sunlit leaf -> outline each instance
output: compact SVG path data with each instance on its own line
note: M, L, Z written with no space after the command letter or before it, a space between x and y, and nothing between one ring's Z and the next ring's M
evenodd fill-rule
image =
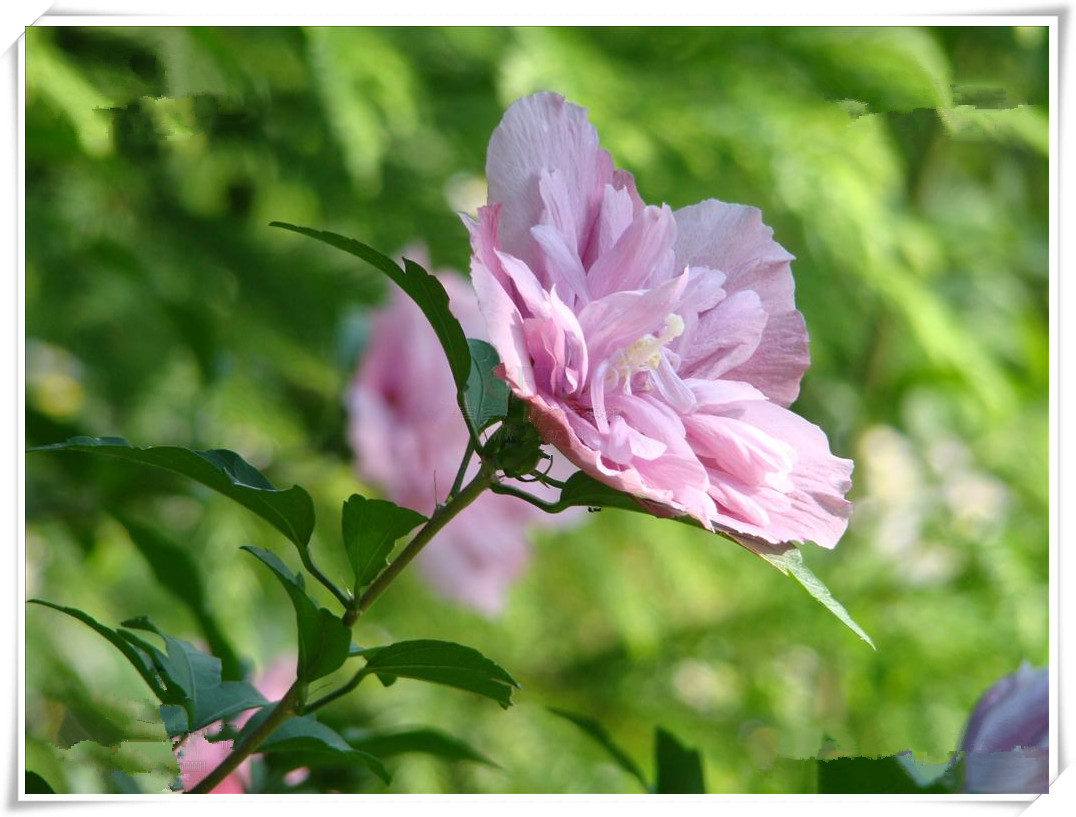
M813 574L804 562L802 554L798 549L793 549L781 554L758 554L764 559L787 575L791 575L797 581L815 598L872 648L876 648L871 638L851 617L845 608L834 597L824 583Z

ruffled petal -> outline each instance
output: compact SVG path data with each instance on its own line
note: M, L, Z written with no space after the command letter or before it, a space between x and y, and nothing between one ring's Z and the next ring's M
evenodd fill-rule
M645 208L620 235L611 249L599 256L587 273L587 287L592 298L600 298L615 292L638 290L668 280L674 268L673 246L676 238L676 223L668 206Z
M792 490L778 491L766 484L747 486L716 466L709 470L711 484L719 487L727 484L741 491L766 511L769 519L764 524L738 518L732 508L718 515L717 521L734 529L774 543L811 541L822 547L833 548L846 529L853 506L844 498L851 486L852 461L834 456L830 451L828 441L821 429L795 414L769 401L753 401L732 405L739 419L773 439L783 442L795 450L796 462L789 476Z
M699 317L688 342L679 345L678 350L682 361L681 370L684 376L703 379L715 379L723 376L751 358L759 348L769 318L757 294L750 290L735 292Z
M679 277L671 280L654 289L629 292L615 292L599 300L593 301L581 310L578 318L586 337L591 361L606 360L645 335L659 329L681 299L688 277L686 272Z
M568 244L561 232L551 225L541 224L532 228L531 233L541 249L544 260L545 277L551 288L555 287L563 293L565 298L570 300L572 305L588 303L590 299L586 283L585 271L577 254Z
M721 270L728 276L725 287L730 294L741 291L755 291L768 318L761 341L750 358L727 373L729 378L748 382L758 387L774 401L786 406L792 403L798 395L800 380L809 363L806 329L802 315L794 307L794 285L790 265L794 257L773 240L771 229L762 223L760 211L752 207L721 202L711 199L676 211L677 233L676 264L702 265Z
M504 376L518 396L525 399L535 393L534 375L523 326L523 317L503 287L483 263L472 257L472 280L479 304L487 324L490 341L497 351L502 363Z
M544 207L540 187L541 175L560 173L571 200L566 207L572 218L570 237L578 253L585 246L605 185L613 180L613 162L608 153L600 148L596 129L588 122L586 109L566 102L562 96L546 92L523 98L509 107L490 140L486 166L489 201L500 203L504 206L498 234L501 247L531 265L538 266L537 248L529 228L541 222Z

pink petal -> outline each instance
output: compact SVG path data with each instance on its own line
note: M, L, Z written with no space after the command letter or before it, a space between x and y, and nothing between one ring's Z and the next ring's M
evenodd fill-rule
M676 223L668 206L645 208L621 234L611 249L599 256L587 273L587 286L591 296L597 299L615 292L636 290L669 280L674 266L673 245L676 239Z
M501 203L504 207L498 233L501 247L529 264L537 265L537 248L530 232L531 227L541 222L544 205L540 194L540 182L543 172L563 174L565 188L571 196L570 210L574 222L570 237L578 253L584 248L605 184L613 180L613 164L609 154L599 147L597 132L587 119L586 109L567 103L562 96L551 93L540 93L519 100L508 109L489 141L486 166L489 201Z
M629 292L616 292L588 304L579 312L579 321L587 341L591 361L604 360L621 351L645 335L661 328L665 319L673 310L680 300L688 279L687 271L679 277L672 279L653 289Z
M753 386L742 382L726 380L702 380L689 378L685 380L686 385L693 390L697 403L697 411L719 410L731 404L743 401L762 400L766 399L765 395Z
M769 518L765 523L752 522L737 518L734 514L720 513L715 520L734 529L774 543L810 541L827 548L833 548L846 529L853 506L844 498L851 485L852 461L834 456L830 451L826 435L816 426L788 410L768 401L752 401L734 405L739 419L772 438L784 442L796 451L796 463L790 475L792 490L785 493L764 485L745 488L734 479L730 480L724 471L715 468L710 471L711 484L718 486L728 484L734 489L745 491L748 496L764 508Z
M472 257L472 282L488 327L490 341L497 351L504 367L505 377L518 395L525 398L535 394L534 375L523 329L523 318L506 291L487 268Z
M772 230L762 223L760 211L752 207L725 203L711 199L676 211L677 233L676 252L677 264L708 266L722 271L728 276L725 286L730 294L748 289L757 293L768 320L758 347L749 359L727 373L728 378L750 382L781 405L790 405L798 394L800 380L809 363L806 331L802 315L795 309L793 280L789 263L794 257L772 239Z
M692 329L690 338L678 346L682 361L681 370L685 377L704 379L719 378L749 360L759 348L769 317L755 291L736 291L699 317L698 321Z
M517 297L513 299L524 315L545 316L548 312L547 302L548 297L542 285L527 264L523 261L505 252L497 250L496 255L502 268L514 285L514 289Z
M543 268L550 287L557 287L573 304L577 301L582 304L590 300L583 266L576 252L569 246L562 233L550 225L537 225L531 229L532 235L540 247L545 261Z

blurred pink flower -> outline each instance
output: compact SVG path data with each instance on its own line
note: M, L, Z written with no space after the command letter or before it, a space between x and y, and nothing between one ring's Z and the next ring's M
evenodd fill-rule
M199 783L229 755L233 741L210 742L206 737L216 729L212 726L189 735L177 752L177 756L183 790L188 791ZM277 659L261 674L254 679L254 686L269 700L274 702L282 698L295 680L296 662L294 657ZM250 758L246 758L240 766L213 789L213 794L243 794L250 782ZM309 775L309 769L299 768L288 772L283 779L290 785L297 785ZM235 726L241 730L257 710L249 710L236 717Z
M456 403L454 382L436 336L418 307L400 291L393 291L388 305L377 313L372 322L369 343L346 399L350 413L349 438L357 458L356 469L363 479L380 485L390 500L429 515L451 486L468 441L468 433ZM491 615L502 611L509 586L523 573L530 556L524 528L540 521L547 526L563 525L572 515L550 516L516 498L486 493L449 523L421 553L416 563L422 576L438 591ZM475 297L464 278L450 271L440 271L439 278L449 294L451 309L469 337L484 339L488 336ZM527 485L529 492L552 501L557 496L536 485ZM554 465L553 475L563 478L573 469L562 460ZM407 256L429 266L423 250L413 250ZM468 478L478 470L475 462L468 473Z
M487 157L488 203L469 224L472 248L472 280L506 379L517 396L529 402L530 417L545 439L591 476L641 499L692 516L711 529L717 524L770 542L809 541L832 548L843 534L852 508L844 497L850 486L851 461L832 456L825 433L785 408L796 398L808 360L805 324L794 304L790 254L777 244L755 208L709 200L675 211L642 203L630 173L615 170L584 110L551 93L540 93L512 104L491 139Z
M961 746L965 761L965 791L980 793L1047 793L1049 783L1049 668L1032 669L1026 662L1014 673L1004 677L992 686L978 702L966 726Z

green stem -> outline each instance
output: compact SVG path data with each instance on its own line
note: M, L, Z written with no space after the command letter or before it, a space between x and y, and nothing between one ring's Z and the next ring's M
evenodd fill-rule
M444 504L438 507L423 527L399 555L377 578L350 609L344 619L344 623L350 626L381 594L442 528L487 489L494 486L492 467L484 462L475 478Z
M353 602L353 600L348 594L341 590L323 573L315 565L309 552L309 546L298 548L302 564L309 573L332 593L345 609L348 609Z
M475 444L473 439L469 439L467 447L454 481L448 496L449 500L458 494L461 488L467 467L468 467L475 451Z
M294 713L299 691L300 685L297 680L276 705L268 717L237 746L229 754L214 770L187 793L193 794L203 794L211 792L269 737L274 730Z
M310 713L353 691L367 675L367 670L365 667L357 672L348 683L336 690L309 704L305 708L305 713Z
M559 502L555 503L546 502L515 487L499 483L495 483L490 486L491 491L498 494L507 495L519 498L540 509L548 513L558 513L564 510L566 506L562 506Z

